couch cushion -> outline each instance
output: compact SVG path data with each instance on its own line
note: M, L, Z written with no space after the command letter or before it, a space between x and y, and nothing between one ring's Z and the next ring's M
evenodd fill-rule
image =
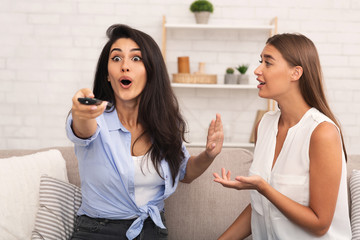
M44 175L41 177L40 186L39 209L36 216L35 224L35 228L32 234L32 240L39 239L69 239L73 232L77 211L81 203L81 193L80 188L72 184Z
M351 200L351 225L353 237L353 239L359 239L360 237L360 170L353 169L350 178L349 184Z
M76 185L76 186L80 186L80 178L78 168L78 163L75 155L74 148L73 146L70 146L66 147L55 147L39 149L18 149L4 150L0 150L0 158L7 158L15 156L22 156L37 153L35 152L40 152L47 151L51 149L56 149L60 151L62 155L66 162L67 171L69 182Z
M169 239L216 239L229 227L242 211L250 202L249 191L239 191L232 189L225 188L221 185L213 181L214 178L212 174L214 172L220 173L222 167L232 172L232 178L239 175L248 175L248 171L252 161L253 156L251 152L247 150L239 148L224 148L207 170L198 178L189 184L180 183L175 193L165 201L165 208L166 222L169 232ZM190 154L194 155L204 150L204 148L188 148Z
M34 154L17 157L4 158L0 159L0 174L1 178L0 185L0 204L1 208L0 215L0 233L1 239L11 240L26 239L30 239L32 231L34 227L35 217L38 207L40 176L44 174L66 181L68 180L66 170L65 161L61 154L58 150L48 150L50 151L40 152Z

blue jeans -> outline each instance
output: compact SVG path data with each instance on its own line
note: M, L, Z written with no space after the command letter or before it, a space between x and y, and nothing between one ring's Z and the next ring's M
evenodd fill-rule
M91 218L85 215L82 215L77 218L73 235L71 240L126 240L126 232L133 222L135 220L113 220L107 219ZM168 233L168 229L162 229L155 225L149 216L144 222L144 226L140 234L134 239L138 240L167 240ZM166 226L163 212L161 213L161 217L165 226Z

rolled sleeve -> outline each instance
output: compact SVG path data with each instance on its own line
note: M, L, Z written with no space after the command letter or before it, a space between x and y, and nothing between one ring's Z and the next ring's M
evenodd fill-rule
M72 114L70 113L67 119L66 124L66 132L67 136L71 142L72 141L75 145L83 146L87 146L95 139L96 139L100 132L100 128L99 124L97 124L97 128L95 133L89 138L85 139L80 138L75 135L71 126L72 126L73 119L72 118Z
M186 172L186 168L188 161L190 157L190 155L184 144L182 146L182 150L184 154L184 158L182 162L180 168L180 170L179 175L180 173L179 180L180 180L184 179Z

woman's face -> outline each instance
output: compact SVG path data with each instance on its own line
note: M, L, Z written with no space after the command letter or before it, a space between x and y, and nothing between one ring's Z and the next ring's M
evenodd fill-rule
M291 78L294 68L289 66L289 65L278 50L274 46L267 44L263 50L261 56L260 65L256 68L254 72L259 82L258 88L259 90L259 96L265 98L273 99L277 100L281 95L288 93L291 86L292 78Z
M132 39L128 38L120 38L111 46L110 51L108 65L108 80L111 84L115 95L116 101L121 101L126 102L133 101L138 102L140 95L145 87L147 79L145 66L142 60L142 54L139 47Z

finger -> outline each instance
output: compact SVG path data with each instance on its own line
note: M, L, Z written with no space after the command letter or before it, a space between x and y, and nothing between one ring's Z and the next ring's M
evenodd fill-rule
M246 183L248 182L246 181L245 177L241 176L237 176L236 178L235 176L235 180L239 182Z
M84 88L80 90L83 94L85 98L86 97L93 98L94 96L93 91L92 93L91 89L87 88Z
M215 120L212 120L209 126L208 131L208 137L213 135L215 131Z
M81 89L77 92L76 93L72 99L73 105L80 105L79 101L78 103L78 98L83 97L88 97L93 98L94 96L94 95L90 89L88 88L84 88L82 89Z
M221 116L218 112L216 115L215 126L215 132L222 131L223 131L223 127L222 123Z
M213 173L213 175L215 178L219 178L221 177L217 174L219 173Z
M101 105L98 106L101 107L103 111L105 111L108 103L107 101L103 101L101 104Z
M227 179L226 171L225 168L221 168L222 177L223 179Z
M226 175L228 181L229 179L230 181L231 176L231 172L230 169Z

